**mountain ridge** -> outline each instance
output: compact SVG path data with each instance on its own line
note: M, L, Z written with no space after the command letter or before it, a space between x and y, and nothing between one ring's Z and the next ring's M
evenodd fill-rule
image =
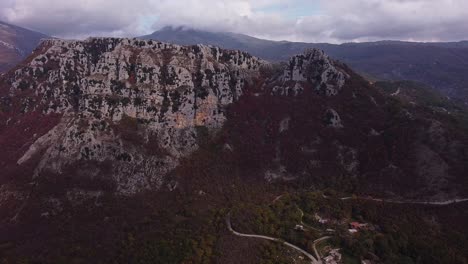
M292 42L264 40L240 34L220 32L216 33L185 28L177 28L167 27L141 38L150 39L152 38L175 43L188 44L195 44L200 43L214 45L230 49L238 49L245 50L256 56L272 61L285 61L295 54L299 54L308 48L316 48L321 49L331 56L348 64L356 71L369 77L384 80L410 80L424 83L437 89L445 95L463 100L468 103L468 80L465 73L468 67L463 61L467 61L468 41L455 42L427 43L395 41L384 41L361 43L348 43L338 44Z
M182 46L150 40L110 38L91 38L83 41L46 40L24 61L0 78L0 163L3 169L0 178L0 233L4 234L0 251L8 259L17 260L20 255L39 262L58 262L71 256L83 262L126 263L139 259L169 263L189 261L200 263L216 258L215 249L224 254L237 246L220 242L232 240L223 223L226 210L243 202L270 204L278 192L334 189L347 194L372 195L376 197L441 200L455 199L466 194L467 138L457 119L445 112L434 113L417 104L403 104L373 86L344 63L334 60L321 50L311 49L291 57L287 63L269 63L246 52L203 45Z
M145 158L137 158L138 152L131 154L120 144L104 149L100 142L108 145L111 138L120 137L115 133L123 133L142 122L149 129L140 131L145 140L156 140L155 144L160 146L167 154L154 166L135 174L134 181L126 180L124 169L110 173L116 179L121 177L129 186L116 184L121 193L141 191L141 186L151 185L150 182L160 182L158 170L164 170L161 164L166 163L169 171L175 165L174 160L191 152L196 146L196 126L205 126L211 129L217 129L224 118L221 106L237 99L242 93L241 88L251 68L258 70L261 61L247 54L237 51L226 51L222 53L219 49L200 45L188 47L150 41L123 39L91 38L85 41L44 40L36 52L41 55L33 56L33 60L10 75L6 75L12 86L11 91L17 89L32 92L31 87L35 87L36 95L25 98L24 103L14 102L21 98L9 97L13 101L2 106L9 112L52 114L60 114L63 118L49 133L38 139L17 162L20 166L42 151L48 153L35 170L35 177L46 171L60 174L70 161L97 158L100 163L112 156L115 163L127 164L135 162L135 168L146 166L151 155ZM94 129L100 127L99 131L82 133L83 126ZM147 182L140 182L147 177L157 177ZM207 90L210 85L216 85L218 90L213 89ZM107 58L100 58L101 54L106 54ZM101 123L105 119L110 119L105 123ZM228 63L233 66L228 70ZM153 135L158 138L149 139ZM182 142L177 138L185 138ZM133 54L133 49L139 50ZM236 68L236 75L232 75ZM73 135L79 135L76 139Z
M88 163L96 165L95 170L120 194L132 195L143 190L160 188L165 184L178 184L170 179L167 183L164 176L177 167L179 161L200 147L199 138L205 134L212 134L233 122L228 134L241 129L243 121L236 118L245 114L246 121L259 114L258 118L247 123L256 125L261 132L265 124L255 124L260 120L270 120L272 127L279 126L279 131L264 132L272 135L279 145L257 145L265 140L262 134L249 135L251 129L248 125L238 132L253 141L244 150L244 156L255 160L262 156L264 177L269 180L294 178L301 169L307 170L328 171L329 167L309 167L287 157L309 158L307 152L298 151L303 148L323 148L323 144L306 146L312 139L303 134L302 144L298 141L300 133L294 138L281 139L292 124L292 116L298 116L296 129L330 131L342 138L340 143L324 135L316 135L320 140L335 145L330 157L351 179L359 175L358 168L368 174L370 169L364 169L369 150L389 146L359 147L349 139L365 142L369 135L380 136L385 127L384 122L393 122L385 108L396 107L398 115L394 117L411 123L420 110L397 106L354 73L345 65L331 59L322 51L313 49L292 57L287 65L268 63L241 51L220 49L212 46L182 46L149 40L105 38L91 38L85 41L45 40L30 58L17 68L2 77L2 105L1 120L6 141L10 131L33 116L45 118L43 122L53 125L46 134L36 133L29 147L24 146L15 153L5 153L5 160L15 159L13 164L3 166L13 174L21 173L22 167L34 164L33 179L44 175L60 175L65 171L74 174L84 173L72 164ZM309 109L309 116L315 116L315 123L309 126L303 112L295 107L289 115L263 112L274 104L286 113L293 102L307 105L307 100L316 101L318 105ZM430 188L421 177L421 188L438 189L452 184L441 179L453 174L446 161L431 177L439 183ZM414 146L433 154L427 158L414 153L416 160L423 158L442 160L436 151L444 151L440 142L434 141L435 150L421 142ZM429 122L420 117L419 126L435 126L439 137L445 137L448 127L439 121ZM379 167L397 157L390 154L382 157L381 164L374 168L377 184L384 168ZM397 174L421 176L418 168L406 167ZM226 111L237 104L244 105L234 117ZM448 151L445 158L455 165L464 157L456 158ZM364 112L374 108L375 116L360 116ZM451 151L461 151L460 141L456 143ZM107 163L113 164L113 169L101 167ZM138 150L147 145L149 152ZM285 164L270 161L284 159ZM237 157L248 165L252 162ZM410 147L405 155L415 151ZM251 147L256 145L256 150L251 153ZM425 133L417 127L418 133Z
M18 63L29 55L36 47L39 43L41 39L50 38L50 37L44 34L27 29L23 28L0 21L0 52L1 56L0 61L0 72L4 72L13 67Z
M166 26L150 34L144 35L137 38L149 38L155 35L157 36L165 33L173 36L173 34L178 33L183 34L187 36L196 36L196 34L205 34L210 35L214 37L218 35L223 35L253 40L260 42L275 44L281 43L300 44L330 45L342 46L343 45L360 45L362 44L368 46L375 45L398 44L408 44L426 46L438 46L461 47L468 47L468 40L451 41L443 42L431 41L433 42L415 41L393 40L363 41L364 42L348 42L338 43L316 42L297 41L281 40L273 40L256 37L245 34L239 33L219 31L208 31L200 30L188 27L180 26Z

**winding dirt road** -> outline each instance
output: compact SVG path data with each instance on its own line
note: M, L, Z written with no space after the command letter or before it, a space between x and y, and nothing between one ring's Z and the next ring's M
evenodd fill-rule
M235 235L238 236L242 237L257 238L281 243L300 252L309 258L313 264L321 264L322 262L306 251L290 243L284 241L278 238L275 238L261 235L247 234L240 233L234 230L233 229L231 223L230 217L230 213L229 212L226 218L226 223L229 231ZM315 241L314 243L314 251L315 249Z
M468 198L459 199L455 199L444 201L431 202L431 201L404 201L382 199L372 198L359 197L355 198L351 197L344 197L346 198L341 198L341 200L349 200L353 199L358 200L364 200L378 202L384 203L405 204L412 204L431 205L444 206L449 205L466 202L468 202Z
M314 241L313 244L313 248L314 252L318 259L321 259L321 257L317 249L316 250L316 245L320 242L331 238L330 236L326 236L324 237L323 237Z
M301 215L301 219L300 224L305 227L309 229L311 229L315 231L320 233L320 235L323 231L313 227L303 222L304 211L303 213L302 209L299 208L300 213Z

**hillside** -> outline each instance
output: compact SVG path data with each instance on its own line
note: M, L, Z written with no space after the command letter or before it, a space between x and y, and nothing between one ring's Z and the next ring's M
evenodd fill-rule
M31 261L48 262L72 261L77 263L102 262L126 263L130 261L170 263L225 263L224 258L235 260L244 255L251 258L247 263L253 263L260 258L257 245L250 247L245 240L234 240L224 224L228 212L242 204L269 204L278 193L330 190L348 195L369 196L398 200L427 201L443 201L467 197L468 139L462 121L446 113L435 113L419 105L406 104L376 88L344 64L330 58L323 51L314 49L291 57L287 64L272 64L244 52L202 45L182 46L149 40L105 38L93 38L83 41L47 40L14 70L0 77L0 164L2 168L0 196L0 254L7 260L17 261L19 256Z
M6 71L14 66L28 56L36 47L39 43L41 39L49 37L46 35L26 29L16 26L5 23L0 20L0 73Z
M446 95L466 100L468 99L468 80L465 73L468 69L466 62L468 54L468 46L466 41L447 43L418 43L395 41L385 41L365 43L347 43L339 45L320 43L304 43L281 41L279 42L259 39L240 34L228 33L216 33L180 28L172 28L168 27L149 35L141 37L185 45L196 44L204 44L220 46L224 48L244 50L254 55L270 61L286 61L291 56L301 53L308 48L316 48L321 49L334 58L346 63L353 69L367 76L383 80L410 80L420 82L436 88Z

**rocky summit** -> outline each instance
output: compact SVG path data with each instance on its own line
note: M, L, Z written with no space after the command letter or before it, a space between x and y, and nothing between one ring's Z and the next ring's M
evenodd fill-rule
M85 173L92 177L102 177L114 184L118 193L128 195L150 188L161 188L166 174L177 166L179 158L186 156L198 148L197 141L202 127L212 132L220 129L226 119L225 108L242 96L245 82L258 75L260 68L264 62L243 52L222 50L204 45L185 47L152 41L124 39L96 39L80 41L46 40L22 67L10 73L1 83L9 85L3 89L2 106L4 130L21 122L20 116L7 118L6 112L20 112L22 116L37 113L44 116L59 116L53 127L43 135L34 132L33 142L16 162L20 167L38 158L38 163L34 167L33 179L45 174L61 174L78 162L86 161L87 166L73 168L76 174ZM110 162L112 166L107 172L99 165Z
M134 224L146 219L135 233L142 235L163 230L174 224L184 223L182 230L196 230L202 238L204 233L183 220L196 213L218 222L226 207L250 196L264 201L279 190L318 190L332 188L343 192L396 198L441 200L462 198L466 194L468 141L461 121L449 113L435 112L415 102L404 103L378 89L344 64L329 58L322 50L313 49L292 57L288 63L270 63L243 52L202 45L182 46L149 40L106 38L91 38L84 41L46 40L23 62L0 78L0 163L2 170L0 180L0 229L12 243L10 255L19 253L34 257L44 247L66 248L71 242L80 244L76 252L63 254L93 255L106 263L139 247L126 231ZM93 243L98 236L101 242L102 252L77 252ZM58 259L58 251L40 256L43 260ZM196 244L215 247L211 237ZM41 233L41 239L29 240L33 232ZM65 239L62 231L77 234Z
M263 105L263 100L279 100L277 107L282 109L279 132L284 134L294 122L304 126L313 121L320 129L329 127L346 131L331 133L352 135L359 126L366 137L356 136L364 144L370 138L383 134L388 117L383 106L387 104L382 94L363 88L369 84L363 82L361 87L355 87L357 77L344 65L333 61L321 51L314 49L293 57L284 65L272 64L242 52L201 45L191 46L180 46L150 40L93 38L83 41L45 40L27 60L1 79L1 111L0 120L3 139L7 145L6 135L16 132L21 140L13 140L19 148L7 150L4 155L9 156L2 161L7 175L30 174L32 181L45 176L75 175L79 179L98 181L117 194L132 195L145 190L177 187L177 182L166 175L177 167L181 158L186 157L198 149L200 140L205 134L214 135L222 129L228 117L227 109L235 102L245 103L252 99L250 117L269 108ZM339 161L337 165L357 177L368 147L330 138L326 143L334 146ZM322 138L318 132L313 138L305 137L299 148L302 152L289 153L287 157L295 159L307 153L311 155L320 150ZM317 109L311 110L309 120L292 117L307 109L291 111L291 103L315 102ZM442 161L437 169L422 168L439 181L450 176L449 165ZM422 174L417 171L402 173L400 167L388 160L380 172L394 170L399 174ZM278 142L273 160L281 159L281 149L287 149L295 139ZM419 163L440 158L438 154L423 150L429 147L422 145L417 147L425 155ZM276 174L267 169L266 175L269 180L285 173L286 164L277 164L280 168ZM277 118L273 110L255 122ZM310 166L320 168L323 161L312 159ZM358 113L364 106L375 113L366 115ZM430 126L432 130L441 132L438 123L434 121ZM455 153L460 143L454 140L452 146ZM406 112L409 121L414 117L410 112ZM346 109L351 102L355 109ZM304 164L293 168L297 172ZM19 127L24 127L24 131L17 131Z

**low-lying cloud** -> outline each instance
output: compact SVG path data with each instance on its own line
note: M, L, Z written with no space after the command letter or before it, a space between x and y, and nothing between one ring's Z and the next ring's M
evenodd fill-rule
M2 0L0 4L0 19L15 24L60 37L73 38L81 38L89 36L136 36L146 34L165 26L183 26L212 31L228 31L247 34L270 39L317 42L338 42L392 39L423 41L454 41L468 38L468 1L464 0L272 0L178 0L134 0L130 1L118 0L111 1L107 0ZM297 10L301 11L299 16Z

